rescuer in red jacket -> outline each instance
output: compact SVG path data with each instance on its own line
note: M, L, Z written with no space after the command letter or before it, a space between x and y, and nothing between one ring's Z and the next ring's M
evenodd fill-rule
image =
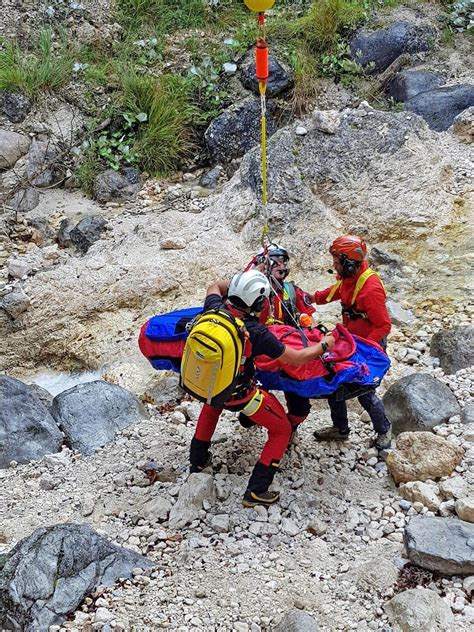
M345 235L336 239L330 247L329 251L333 258L333 264L337 273L337 282L325 290L315 292L311 298L313 303L322 304L337 300L341 302L343 323L351 333L377 343L385 349L387 336L391 329L391 325L385 302L386 296L383 285L377 273L370 268L366 260L367 250L364 240L357 236ZM375 446L380 449L389 448L391 441L391 424L386 416L382 401L376 396L374 390L362 389L354 384L342 386L328 398L333 426L315 432L314 436L318 441L331 440L345 440L349 435L346 400L357 396L360 403L370 416L374 429L377 434Z

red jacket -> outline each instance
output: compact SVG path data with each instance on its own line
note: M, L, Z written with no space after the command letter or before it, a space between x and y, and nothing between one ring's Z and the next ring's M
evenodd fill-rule
M282 304L283 298L283 293L281 289L276 295L271 291L270 299L273 313L271 317L286 324L294 326L295 324L285 309ZM311 295L295 285L296 300L295 307L298 314L305 314L312 315L316 310L311 304ZM270 305L268 302L264 307L259 317L259 322L264 323L265 324L270 317Z
M351 333L379 343L390 332L391 324L385 303L386 295L382 284L378 276L372 275L365 282L358 294L353 308L358 312L366 313L366 318L351 319L348 315L343 314L343 323ZM346 308L350 307L353 293L358 279L368 267L368 263L364 260L356 276L343 279L339 287L335 292L330 301L340 300ZM324 304L334 285L324 290L315 292L313 301L317 304Z

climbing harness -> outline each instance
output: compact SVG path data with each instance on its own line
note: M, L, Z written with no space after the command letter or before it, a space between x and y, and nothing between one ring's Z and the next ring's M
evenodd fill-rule
M265 12L273 7L275 0L244 0L245 5L253 12L257 13L257 20L259 32L256 44L256 55L255 59L256 69L256 77L258 81L261 105L261 166L262 188L262 200L264 220L262 231L261 243L264 248L268 245L268 220L266 204L267 204L267 171L266 148L266 88L269 75L269 57L268 46L266 39Z

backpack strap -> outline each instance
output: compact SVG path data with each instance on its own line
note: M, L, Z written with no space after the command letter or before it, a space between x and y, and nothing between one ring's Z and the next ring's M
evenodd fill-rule
M374 275L378 277L383 288L385 293L385 289L378 273L371 268L367 268L360 276L357 280L353 293L351 301L351 305L352 307L355 303L358 295L369 278Z
M335 294L339 288L342 282L342 280L339 280L332 286L328 295L325 300L326 303L330 302L333 298Z

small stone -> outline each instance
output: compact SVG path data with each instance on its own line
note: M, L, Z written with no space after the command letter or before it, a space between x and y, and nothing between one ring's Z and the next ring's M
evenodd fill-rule
M216 532L221 533L225 533L229 531L230 521L230 516L226 514L219 514L214 516L211 520L211 526Z
M457 500L455 504L455 509L456 513L460 519L470 523L474 523L474 497L468 497Z
M185 240L181 238L165 238L160 243L160 248L164 250L172 250L185 249L187 244Z
M297 126L295 130L295 134L298 136L305 136L308 132L308 130L303 126Z
M172 423L177 425L186 424L186 417L183 412L175 411L170 415L170 420Z
M320 536L325 534L327 530L327 525L321 520L317 518L313 518L308 524L307 529L311 534L315 535Z

